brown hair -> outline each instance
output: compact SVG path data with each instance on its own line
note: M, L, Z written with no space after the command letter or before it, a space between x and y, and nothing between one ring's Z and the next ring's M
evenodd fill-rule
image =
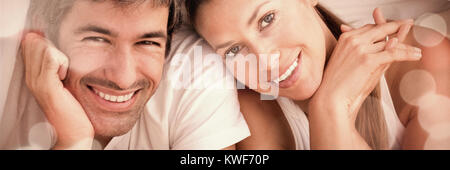
M27 27L33 29L37 29L43 31L48 37L51 41L57 45L58 34L61 22L64 17L71 9L75 0L31 0L28 15L28 20ZM175 31L181 20L180 9L180 0L151 0L154 7L164 6L165 7L169 7L169 18L167 28L167 34L168 36L166 46L166 50L165 54L167 55L170 50L171 38L174 31ZM138 5L148 0L110 0L118 7L129 7L132 5ZM91 0L94 2L103 2L108 0Z
M372 149L388 149L387 135L387 127L385 118L381 103L381 95L380 86L378 85L369 95L364 102L361 107L359 111L356 119L355 126L358 131ZM342 33L339 26L343 22L334 16L319 5L315 9L327 25L337 40ZM185 0L185 7L188 13L191 24L195 25L194 23L197 12L200 5L208 1L209 0Z
M388 138L386 121L385 119L381 101L381 88L378 84L365 100L361 106L361 107L356 118L355 127L371 148L376 149L388 149ZM340 29L340 24L345 23L335 16L334 16L324 8L319 5L315 8L319 14L324 21L337 40L342 33Z

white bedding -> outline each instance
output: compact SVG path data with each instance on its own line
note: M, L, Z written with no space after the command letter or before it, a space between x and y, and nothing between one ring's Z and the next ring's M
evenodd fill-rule
M346 23L354 27L358 27L362 26L366 24L373 23L372 14L373 10L378 6L388 19L396 20L401 19L406 19L410 18L415 19L423 14L428 12L439 13L450 9L450 0L319 0L319 4L324 7Z

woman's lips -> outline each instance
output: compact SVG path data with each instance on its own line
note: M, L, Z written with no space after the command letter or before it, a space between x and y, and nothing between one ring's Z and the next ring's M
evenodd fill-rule
M288 69L283 75L287 77L279 77L285 79L281 81L277 85L281 88L288 88L295 84L295 83L298 79L300 72L300 67L302 59L302 51L300 51L298 55L298 57L296 61L297 62L290 66L294 68L290 68L291 70ZM296 67L293 67L294 66ZM288 75L285 75L286 74Z

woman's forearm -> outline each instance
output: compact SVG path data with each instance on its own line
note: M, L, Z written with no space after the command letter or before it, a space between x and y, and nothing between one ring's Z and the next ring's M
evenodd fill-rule
M357 150L371 149L367 143L362 137L356 129L355 125L355 121L351 118L347 116L348 114L339 111L331 107L318 107L314 108L311 108L309 116L310 132L310 141L311 149L316 149L320 150L327 149L359 149ZM318 105L321 106L326 106L324 105Z

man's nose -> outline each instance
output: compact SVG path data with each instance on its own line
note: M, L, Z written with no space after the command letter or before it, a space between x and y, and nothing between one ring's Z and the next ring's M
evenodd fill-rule
M136 82L137 78L137 64L136 60L133 56L131 51L130 48L122 47L121 48L117 48L112 55L108 62L109 62L108 66L105 70L106 78L111 81L112 81L117 84L120 88L125 89L129 88L132 85Z

